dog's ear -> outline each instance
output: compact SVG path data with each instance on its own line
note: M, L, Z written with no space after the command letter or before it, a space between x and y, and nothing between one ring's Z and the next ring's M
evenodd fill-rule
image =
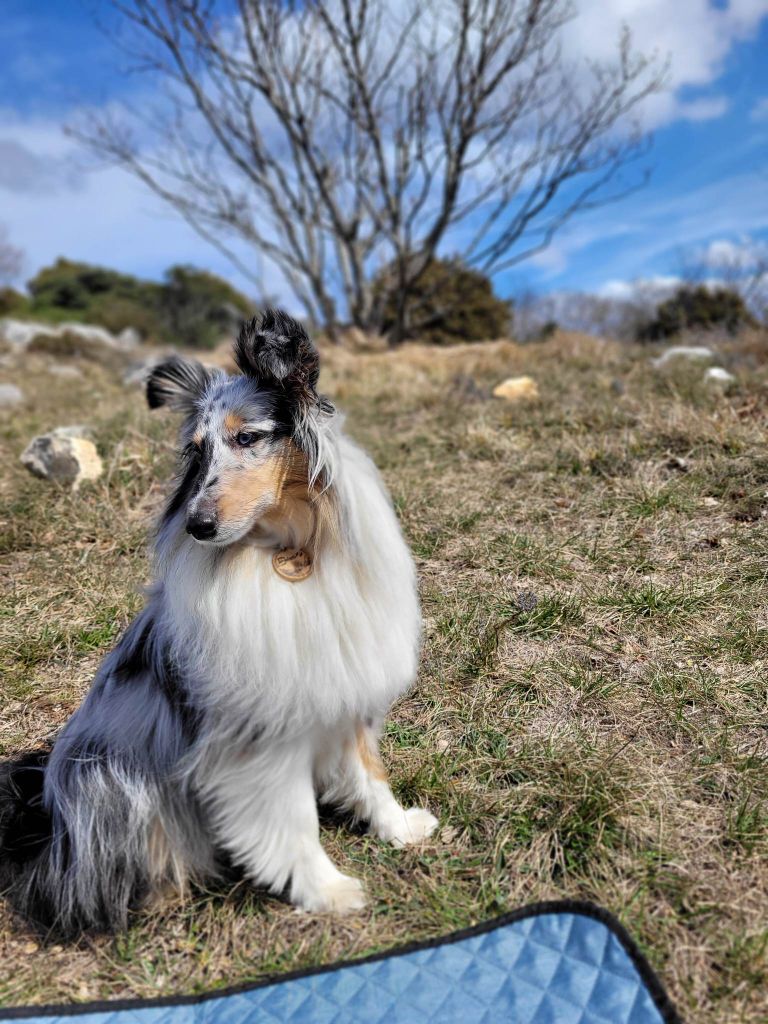
M319 356L316 348L301 324L280 310L266 309L260 319L253 319L244 323L234 347L234 358L241 372L263 383L281 388L300 404L319 403L316 387L319 374Z
M149 407L153 409L166 405L175 410L188 414L194 411L200 399L214 374L197 361L184 359L175 355L155 366L149 375L146 385L146 394Z

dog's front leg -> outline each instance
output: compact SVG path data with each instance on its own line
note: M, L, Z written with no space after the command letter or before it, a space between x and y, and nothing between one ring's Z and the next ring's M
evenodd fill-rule
M217 770L208 785L216 830L222 843L254 882L277 894L287 890L292 903L307 911L349 913L365 906L363 887L358 880L342 874L333 864L321 846L312 771L314 747L310 737L298 737L288 742L258 741L253 751L228 758Z
M399 847L420 842L432 834L439 822L426 808L414 807L406 810L396 800L389 785L385 769L380 757L378 743L378 730L374 724L358 721L347 733L344 741L337 750L327 750L319 772L322 800L353 812L356 817L368 823L370 833Z

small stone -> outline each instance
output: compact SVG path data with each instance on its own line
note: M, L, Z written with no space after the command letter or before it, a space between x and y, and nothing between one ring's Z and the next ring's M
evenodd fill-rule
M117 336L117 341L120 346L125 349L132 349L138 347L141 343L142 337L139 331L135 328L128 326L119 332Z
M735 383L736 379L734 375L730 373L722 367L709 367L704 374L704 379L705 383L714 384L726 388Z
M12 384L6 383L0 383L0 409L5 408L11 408L23 402L24 396L20 388Z
M521 590L516 597L516 603L519 610L526 613L535 610L538 604L538 599L535 593L530 590Z
M689 461L679 456L671 456L666 463L666 468L683 473L687 473L689 470Z
M94 441L94 434L93 429L84 424L75 424L56 428L53 432L57 436L71 438L85 438Z
M20 457L23 464L34 476L62 483L71 483L75 491L84 480L95 480L103 473L103 465L93 442L83 435L88 429L81 426L59 427L47 434L37 436L30 443Z
M538 387L536 381L529 376L521 376L509 378L497 385L493 390L493 396L514 402L514 401L536 399L539 397Z
M49 373L61 379L82 379L83 375L80 369L75 366L67 365L52 364L47 369Z
M706 507L711 507L713 508L719 506L720 502L713 497L709 496L702 499L702 505Z
M715 359L715 354L713 350L704 346L672 346L666 350L657 358L651 361L652 366L657 369L661 369L671 362L677 359L686 359L692 361L706 361Z

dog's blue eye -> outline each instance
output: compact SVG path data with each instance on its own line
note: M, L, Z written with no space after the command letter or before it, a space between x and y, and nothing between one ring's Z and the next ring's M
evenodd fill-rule
M258 435L254 432L242 431L237 434L236 438L237 444L243 447L250 447L257 439Z

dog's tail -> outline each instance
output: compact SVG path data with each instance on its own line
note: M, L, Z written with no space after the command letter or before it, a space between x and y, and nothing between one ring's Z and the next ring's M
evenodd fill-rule
M56 765L51 752L41 749L0 765L0 892L8 899L13 909L39 930L67 939L86 931L114 931L126 928L130 912L148 897L152 882L150 841L148 824L155 801L138 778L120 779L94 759L58 758ZM65 765L64 783L62 779L62 759Z
M7 895L15 906L29 916L35 918L49 918L50 914L45 914L34 883L37 866L50 848L53 837L52 818L44 804L43 793L45 772L50 754L49 750L43 749L27 753L14 760L0 763L0 891Z

